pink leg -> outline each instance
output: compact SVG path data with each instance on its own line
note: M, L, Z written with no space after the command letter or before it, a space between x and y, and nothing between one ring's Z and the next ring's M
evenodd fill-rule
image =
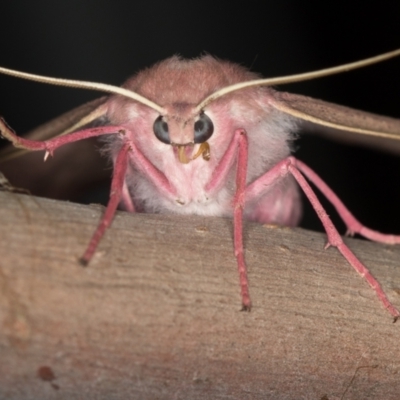
M122 191L121 202L122 207L125 211L134 213L135 212L135 208L125 179L124 182Z
M206 186L206 190L210 193L217 191L224 182L235 160L237 152L236 191L233 203L234 211L234 248L237 261L241 290L242 304L242 311L250 311L251 307L251 303L248 286L247 270L244 258L243 245L243 210L245 203L246 180L247 170L248 148L248 142L245 130L240 129L235 131L233 138L229 145L227 150L214 171L211 180Z
M224 154L222 158L217 166L214 171L212 177L210 181L206 186L206 191L211 194L217 192L226 181L226 176L230 171L234 161L239 144L240 139L242 135L243 130L237 130L234 134L233 138L230 143L227 150Z
M297 159L291 158L292 163L288 167L289 170L299 184L310 201L313 207L317 213L328 235L328 245L336 246L345 258L363 278L364 277L373 289L383 304L394 317L394 321L395 323L400 316L399 311L392 305L378 282L369 271L358 259L345 244L313 191L299 170L296 165Z
M22 138L16 135L7 125L4 120L0 118L0 135L12 142L15 147L35 151L45 150L47 155L48 154L52 155L55 149L64 145L65 144L85 139L92 137L110 134L123 134L126 129L122 126L108 126L95 128L91 128L79 131L62 136L59 136L46 141L36 141Z
M338 213L346 224L349 234L353 235L357 233L373 241L391 244L400 244L400 235L383 234L379 232L370 229L361 224L350 212L336 195L318 175L306 165L302 162L296 159L295 163L297 168L315 185L334 206Z
M248 147L248 142L246 134L243 130L234 135L239 139L238 144L239 144L237 165L236 178L236 193L234 199L234 247L237 260L242 300L242 311L250 311L251 307L251 302L249 293L247 273L243 250L243 211L245 204L246 177L247 173Z
M152 164L142 152L140 149L138 149L134 143L131 143L131 147L130 158L131 164L135 166L138 171L147 177L148 180L152 182L155 187L165 196L171 199L175 200L176 196L176 191L174 187L170 183L165 175Z
M100 241L106 230L111 223L121 198L128 162L128 153L130 150L130 144L126 142L122 147L117 156L114 168L110 195L110 199L105 212L85 252L80 261L82 265L86 266L92 257Z
M21 148L33 151L38 151L42 150L46 151L45 159L49 154L52 155L55 150L65 144L89 138L103 135L116 134L124 135L129 130L122 126L106 126L102 127L85 129L62 136L56 137L46 141L37 141L25 139L18 136L9 128L4 120L0 118L0 135L5 137L13 143L15 147ZM163 173L158 170L132 142L131 144L131 160L138 170L146 176L161 191L167 196L172 197L176 195L174 188L170 184L168 180ZM134 209L132 202L128 200L129 194L126 186L123 190L123 200L129 211Z
M358 259L344 243L341 237L310 186L302 174L306 169L306 176L312 175L313 180L318 182L317 186L321 189L324 194L328 193L328 200L336 202L335 206L340 205L341 215L351 215L338 198L318 176L310 169L293 157L289 157L279 163L256 181L249 185L246 191L246 200L249 200L259 195L269 186L278 181L289 173L292 174L308 198L321 221L326 231L328 238L328 243L327 247L331 245L337 247L345 258L362 277L364 277L373 289L383 304L393 316L395 321L400 317L400 313L390 302L380 285L367 269Z

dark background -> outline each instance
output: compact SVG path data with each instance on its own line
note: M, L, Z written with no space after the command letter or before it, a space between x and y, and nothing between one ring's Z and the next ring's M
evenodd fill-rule
M21 1L3 2L0 8L1 17L0 30L1 44L0 65L40 74L118 84L137 71L157 61L177 53L187 57L195 57L205 52L240 63L266 76L277 76L308 71L336 65L368 57L400 47L400 4L399 0L372 2L343 2L257 1L238 2L138 1L74 0L62 2L40 0L35 2ZM305 137L299 141L296 155L317 171L334 189L360 220L377 229L400 233L400 157L365 149L345 146L310 137ZM315 81L284 86L282 90L304 94L356 108L400 118L400 58L361 70ZM22 133L100 94L79 90L51 87L0 75L0 113L16 131ZM310 210L306 209L304 227L320 230L320 225Z

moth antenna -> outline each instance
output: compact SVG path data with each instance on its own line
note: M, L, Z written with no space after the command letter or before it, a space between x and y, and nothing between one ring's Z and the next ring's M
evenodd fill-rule
M71 80L67 79L50 77L27 73L11 69L0 67L0 73L37 82L60 86L72 87L77 88L100 91L108 93L118 94L130 98L143 104L157 111L163 116L166 112L163 107L134 92L118 86L94 82L87 81Z
M92 122L104 114L102 107L97 107L96 109L85 116L76 123L72 125L67 129L66 129L55 136L59 137L75 131L83 126Z
M344 72L374 64L400 55L400 49L398 49L393 51L362 60L334 67L319 70L310 72L291 75L280 77L254 80L242 82L225 87L215 92L206 98L197 106L196 110L198 113L210 103L218 98L235 91L250 87L259 86L266 86L279 85L314 79Z

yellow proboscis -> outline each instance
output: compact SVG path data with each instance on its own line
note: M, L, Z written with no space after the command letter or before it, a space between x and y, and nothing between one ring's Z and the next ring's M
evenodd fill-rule
M178 158L181 163L186 164L202 155L202 156L205 161L209 161L210 159L210 146L207 142L203 142L199 147L198 151L190 158L189 159L186 155L186 146L189 146L187 145L178 145Z

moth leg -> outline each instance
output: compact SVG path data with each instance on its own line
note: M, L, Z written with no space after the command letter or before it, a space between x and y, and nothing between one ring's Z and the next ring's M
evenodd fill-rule
M369 271L354 254L343 241L337 230L334 226L328 215L322 206L315 194L297 166L297 159L290 157L291 162L288 168L290 172L294 177L308 198L321 221L328 235L328 243L327 247L330 245L337 247L338 249L345 258L354 268L369 284L375 292L384 306L394 317L394 323L400 317L400 313L392 304L386 295L378 281L375 279Z
M206 191L210 194L217 192L226 181L226 177L231 170L232 165L236 159L236 156L239 145L240 140L244 140L242 138L244 130L237 130L234 135L227 149L222 158L214 170L212 176L210 180L205 187ZM247 170L247 162L245 167Z
M135 212L135 208L133 203L131 195L130 195L128 187L125 178L123 185L121 199L120 203L121 203L123 209L128 212ZM115 166L115 162L114 160L114 164Z
M236 130L228 148L214 171L211 179L206 186L206 190L210 193L217 191L225 181L227 174L229 173L234 162L237 157L236 178L236 191L233 202L234 247L235 256L237 260L242 301L242 311L251 311L251 301L249 293L249 289L246 264L244 259L243 242L243 211L245 203L246 178L247 172L248 148L248 139L245 131L241 129Z
M243 211L245 204L245 196L248 154L248 142L246 132L242 130L238 130L235 135L237 137L238 149L236 175L236 193L233 201L234 211L233 221L234 227L234 250L237 261L241 291L242 301L242 311L250 311L251 307L251 302L249 292L246 263L244 259L243 242Z
M114 167L110 194L110 198L103 216L91 239L89 244L84 254L80 260L82 265L87 265L91 259L100 241L106 230L112 222L114 215L122 196L125 179L128 163L128 154L131 149L131 146L129 142L125 142L119 151L116 158Z
M328 242L327 247L332 246L337 247L340 252L353 267L369 284L373 289L380 300L383 304L393 316L395 321L400 317L400 313L392 304L387 297L377 280L373 277L369 271L344 243L341 237L307 181L302 174L303 172L304 164L300 162L293 157L289 157L282 161L261 177L246 188L246 201L253 199L256 196L261 194L265 188L277 182L284 177L290 174L294 177L311 203L324 227L328 237ZM301 169L297 166L301 164ZM319 185L322 181L320 179Z
M135 166L138 171L145 176L148 180L152 182L155 187L164 195L169 198L175 200L176 196L176 190L170 183L165 174L155 167L135 144L132 141L129 156L131 164Z
M9 140L15 147L33 151L38 151L42 150L46 151L45 159L49 155L53 154L54 150L66 144L93 137L110 134L116 134L123 133L126 129L122 126L108 126L85 129L62 136L55 137L49 140L43 141L38 141L25 139L16 135L10 127L6 123L4 119L0 118L0 135Z
M373 241L391 244L400 244L400 235L383 234L379 232L370 229L359 222L346 207L338 197L318 175L306 165L302 162L296 159L296 166L307 178L310 181L316 186L333 205L344 222L347 226L348 234L353 235L357 233Z

